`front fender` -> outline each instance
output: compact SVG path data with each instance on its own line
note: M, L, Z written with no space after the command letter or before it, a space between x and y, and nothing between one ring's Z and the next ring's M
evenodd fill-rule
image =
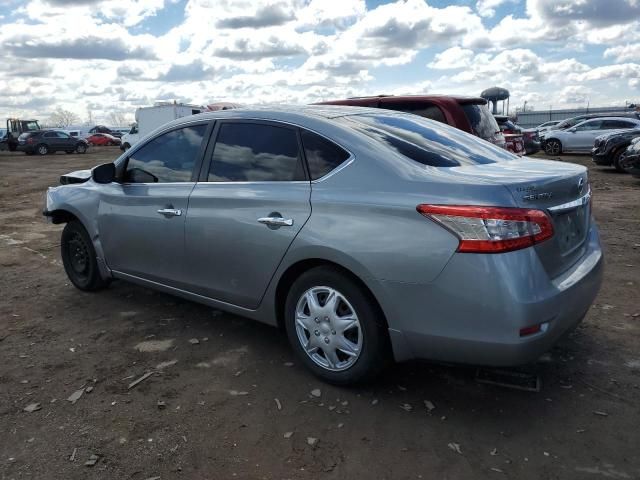
M58 216L61 220L56 223L67 223L72 216L79 220L87 231L92 241L96 254L100 271L103 278L112 277L106 263L98 229L98 217L99 195L95 188L95 184L91 180L82 184L63 185L56 187L49 187L46 192L45 203L43 214L53 220Z

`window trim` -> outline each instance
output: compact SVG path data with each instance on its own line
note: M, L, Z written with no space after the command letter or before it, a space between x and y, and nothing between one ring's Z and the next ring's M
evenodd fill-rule
M223 185L232 184L236 185L269 184L310 184L310 177L308 167L304 153L302 143L300 136L300 126L292 123L282 121L248 118L231 118L217 121L211 136L211 140L206 151L199 178L196 181L203 184L218 184ZM255 124L266 125L293 130L296 136L296 140L298 145L298 159L302 166L306 178L302 180L252 181L209 181L208 178L213 159L213 153L219 137L221 126L225 124Z
M118 181L122 186L165 186L193 184L197 182L202 168L204 156L211 142L211 134L214 127L217 122L216 120L205 120L199 119L194 121L178 125L172 125L159 131L158 133L148 138L143 142L139 142L133 147L129 151L122 162L116 168L120 167L122 170L118 172L118 176L123 176L127 169L130 157L142 148L159 137L173 131L200 125L205 125L205 131L203 135L202 142L195 161L190 181L180 182L164 182L152 183L144 182L138 183Z

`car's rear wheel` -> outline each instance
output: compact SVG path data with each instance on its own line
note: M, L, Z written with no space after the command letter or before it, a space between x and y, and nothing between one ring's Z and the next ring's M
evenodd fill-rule
M558 155L562 153L562 145L560 141L556 139L550 139L545 142L545 146L544 148L546 153L550 155Z
M285 312L285 324L290 343L305 365L317 375L327 381L337 384L350 384L370 379L381 371L390 358L385 323L381 313L366 290L356 282L336 268L330 267L317 267L302 274L293 284L286 299Z
M78 288L85 291L94 291L105 287L109 283L100 276L95 250L88 233L79 221L75 220L66 224L61 237L61 254L64 267L67 274L71 282Z
M619 148L614 154L612 161L612 164L616 171L621 172L626 172L626 170L622 167L620 162L621 162L623 155L625 151L625 148Z
M38 145L36 150L39 155L47 155L49 152L50 151L48 146L45 144L41 144L39 145Z
M86 152L87 148L85 144L81 143L79 143L76 147L76 152L80 154L84 154Z

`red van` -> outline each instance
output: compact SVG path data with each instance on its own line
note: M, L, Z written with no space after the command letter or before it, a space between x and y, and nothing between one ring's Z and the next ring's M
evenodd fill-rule
M413 95L403 96L381 95L372 97L357 97L340 100L335 100L317 103L328 105L342 105L381 108L405 112L418 115L450 125L464 131L475 135L506 149L505 138L493 116L487 106L487 101L479 97L473 97L442 95Z

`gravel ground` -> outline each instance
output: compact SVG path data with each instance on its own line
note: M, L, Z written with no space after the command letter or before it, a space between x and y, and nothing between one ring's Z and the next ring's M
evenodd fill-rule
M109 161L119 155L116 148L95 148L87 154L36 157L0 152L0 319L0 478L211 479L314 479L318 478L459 479L500 478L535 479L640 479L640 400L640 296L638 292L640 256L640 181L608 169L594 168L588 157L567 156L560 159L589 166L596 214L606 252L605 284L587 318L576 331L526 371L539 374L543 386L538 393L503 388L475 382L476 369L420 363L397 365L374 384L346 390L321 383L296 362L283 334L273 328L122 282L114 282L108 290L93 294L80 292L69 284L58 257L61 226L46 224L41 215L43 191L63 173ZM129 390L130 384L147 373L153 373Z

